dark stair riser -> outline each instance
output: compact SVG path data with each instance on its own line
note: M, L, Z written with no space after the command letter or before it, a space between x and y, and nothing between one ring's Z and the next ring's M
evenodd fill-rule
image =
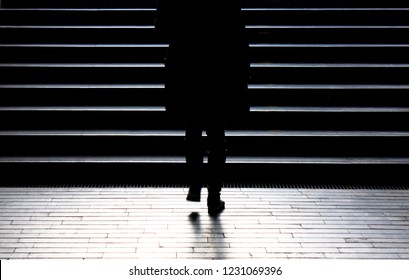
M165 94L163 85L159 85L149 88L149 86L138 88L126 88L126 85L121 85L116 88L85 88L66 87L62 88L45 87L37 88L30 87L26 88L0 88L0 103L3 106L165 106Z
M168 129L183 129L183 121L175 120L171 118L164 112L158 112L154 111L150 112L93 112L89 111L77 112L52 111L44 112L0 111L0 118L7 121L0 122L0 130L14 130L27 129L50 130L71 129L75 130L82 129L94 129L98 130L111 129L141 129L145 130ZM322 113L306 112L252 112L246 117L229 122L226 128L235 129L248 129L301 130L371 130L380 131L384 130L391 131L407 131L407 123L403 121L407 118L407 113L403 112L399 113L358 113L342 113L326 112Z
M0 84L42 84L46 83L55 84L75 83L76 84L104 84L108 83L113 84L133 84L138 83L147 84L164 83L164 67L160 63L153 66L135 66L121 65L118 67L109 65L74 66L55 66L15 67L7 65L0 66ZM388 66L387 67L371 66L356 67L355 65L342 66L324 66L318 65L314 66L292 65L287 64L262 67L253 66L251 70L251 83L258 84L370 84L376 81L376 84L383 84L387 85L400 84L408 84L409 70L409 66L400 67Z
M334 0L330 1L324 0L274 0L242 0L242 6L245 7L409 7L409 4L400 0L391 0L387 1L381 0ZM104 8L108 7L113 8L125 8L129 7L136 8L153 8L156 4L156 0L140 0L136 1L132 0L66 0L62 1L44 0L39 0L35 1L29 0L3 0L3 7L45 7L70 8L74 7L87 8Z
M144 84L154 84L163 83L164 69L159 63L153 67L141 67L135 66L113 67L108 65L100 67L89 66L83 67L69 66L65 65L61 67L2 67L0 65L0 84L8 83L9 84L18 84L22 83L35 84L39 83L62 84L67 83L90 84L96 83L103 84L135 84L139 83Z
M280 28L252 28L248 29L250 43L292 43L297 44L301 43L310 44L405 44L409 42L409 37L407 36L409 31L409 27L399 28L364 28L366 27L351 28L343 27L337 28L328 27L322 28L314 26L312 27L298 27L290 28L286 27Z
M68 46L64 47L40 46L31 47L17 46L0 46L0 51L2 55L0 58L0 63L163 63L167 48L166 45L157 45L153 46L123 47L83 46ZM395 47L390 46L386 47L382 46L376 47L366 46L368 47L359 46L355 47L341 46L337 47L319 46L300 47L294 46L252 46L250 49L250 60L254 63L263 63L267 62L272 63L409 63L409 46Z
M0 103L3 106L164 106L166 96L162 85L158 85L159 88L102 88L98 89L94 88L56 88L50 87L32 88L4 88L0 87L1 92L0 97ZM252 106L305 106L364 107L409 106L409 87L405 89L388 88L372 89L314 89L290 88L286 89L280 88L262 89L250 88L249 93L249 101Z
M101 47L97 46L83 47L72 46L62 47L18 47L14 46L6 47L0 47L0 51L3 55L0 59L0 63L20 63L75 63L163 63L166 53L167 47L161 47L151 46L131 47Z
M43 7L47 8L51 7L60 8L71 8L75 7L84 8L116 8L120 7L125 8L129 7L138 8L151 8L156 6L156 0L140 0L136 1L130 0L80 0L60 1L40 0L36 1L26 0L3 0L3 7L16 7L20 8L31 7Z
M275 9L255 10L243 9L242 12L245 24L250 25L379 25L380 23L390 25L409 25L409 10L372 9L372 10L318 9ZM70 9L64 10L46 10L42 9L22 10L0 10L0 25L154 25L155 21L156 11L154 8L141 10L137 9L133 10L128 10L124 9L118 10L74 10Z
M154 25L156 11L151 9L139 10L128 10L124 9L120 10L74 10L70 9L64 10L43 10L39 9L27 10L9 10L5 9L0 11L0 25L83 25Z
M145 182L166 183L187 184L186 177L188 173L184 164L155 163L145 164L124 164L112 163L108 164L90 163L80 163L74 164L45 164L0 164L1 168L4 172L2 176L2 183L25 183L78 183L81 177L81 183L141 183ZM315 165L295 164L228 164L225 170L225 180L240 182L262 182L287 183L291 182L303 184L310 183L348 183L357 184L362 183L366 184L373 183L378 185L383 184L407 184L405 176L409 170L407 165L329 165L319 164Z
M250 43L319 43L342 44L348 43L399 44L409 43L409 27L401 28L328 28L308 27L282 28L273 27L269 28L248 28L248 35ZM50 28L0 27L0 43L87 43L91 44L106 43L121 43L125 44L138 43L150 44L155 43L162 43L165 41L159 37L154 28L141 28L115 27L93 28L89 27L71 28Z
M309 89L298 88L257 89L250 90L250 100L252 105L257 106L311 106L346 107L395 107L404 107L409 106L409 89L383 88L371 89L370 85L365 89L362 88L358 89L349 88L344 89L336 88L320 88Z
M399 84L403 85L408 84L409 71L409 67L389 66L380 65L372 66L350 64L350 65L315 65L311 66L297 65L288 65L284 64L281 66L253 67L251 71L251 82L257 84L264 84L268 83L277 84L312 84L316 85L323 84L370 84L374 83L378 84L391 85Z
M159 156L163 155L184 157L184 136L76 136L6 136L0 135L0 146L3 147L0 156L111 156ZM298 157L396 157L409 156L409 150L402 151L401 147L409 146L409 137L378 137L374 136L364 137L309 136L227 136L226 141L229 156L258 156L262 157L271 156ZM205 141L204 150L206 150L207 141Z

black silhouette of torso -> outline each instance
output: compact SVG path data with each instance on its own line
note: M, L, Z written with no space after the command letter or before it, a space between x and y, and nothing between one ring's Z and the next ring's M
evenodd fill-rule
M169 44L165 65L166 70L165 85L167 96L167 111L188 118L194 116L225 118L248 110L247 97L246 99L249 74L248 42L245 33L245 28L241 16L240 0L157 0L157 13L156 28Z

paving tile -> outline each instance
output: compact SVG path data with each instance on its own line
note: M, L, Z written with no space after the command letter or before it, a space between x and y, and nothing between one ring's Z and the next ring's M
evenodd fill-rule
M3 220L3 218L8 217L27 217L31 219L31 218L36 217L48 217L50 213L46 212L38 212L34 213L29 211L22 211L17 213L15 212L4 212L0 213L0 220ZM4 222L2 221L0 221L0 222Z
M407 253L409 253L409 248L341 248L338 250L342 253L369 253L388 254Z
M304 229L348 229L346 230L353 229L367 229L371 228L367 225L365 224L322 224L318 225L314 224L303 224L302 227Z
M378 243L372 242L374 243L370 243L376 248L404 248L409 249L409 244L407 243L401 243L397 242L393 243Z
M145 247L148 248L158 248L160 247L159 242L142 243L134 242L124 243L120 243L116 242L116 243L107 242L106 245L107 248L130 248L128 247L137 248Z
M16 239L18 240L20 238L35 238L39 237L39 234L37 233L12 233L8 234L7 233L3 234L0 234L0 240Z
M280 232L283 233L290 233L294 234L294 236L299 233L308 234L337 234L341 235L350 233L351 232L347 229L343 229L335 228L337 229L329 228L313 229L307 228L304 228L300 229L280 229ZM359 234L359 231L355 231L358 232Z
M13 248L1 248L0 246L0 254L8 253L12 253L16 250Z
M3 260L10 259L27 259L29 254L27 253L0 253L0 260L3 259Z
M399 254L392 253L390 254L378 254L370 253L372 254L364 253L341 253L337 254L331 253L325 253L325 258L332 259L399 259L401 258Z
M390 238L386 236L382 238L367 238L365 239L369 242L376 243L406 243L408 247L409 245L409 237L407 238Z
M88 249L88 248L83 247L85 248L16 248L15 251L17 253L63 253L86 253Z
M107 224L83 224L79 225L77 224L71 225L67 225L64 224L60 225L54 225L50 227L50 230L58 230L67 229L69 230L73 229L77 230L82 229L86 230L89 229L102 230L100 229L107 230L114 230L118 229L119 225Z
M13 229L16 227L7 227L7 229L4 228L6 227L1 227L0 230L0 234L15 234L22 233L23 230L21 229Z
M371 244L373 243L344 243L318 243L319 242L312 243L304 242L300 245L304 248L326 248L328 247L340 249L341 248L371 248L375 247Z
M288 259L288 258L287 254L281 253L250 253L252 259L266 259L270 260L275 259Z
M319 253L317 254L326 253L338 253L341 251L340 250L331 246L327 247L313 248L288 248L273 247L269 245L269 246L265 247L267 252L280 253L287 253L285 254L292 253Z
M144 233L146 229L142 228L123 229L119 229L113 228L115 229L99 228L88 229L84 228L80 228L76 229L70 230L70 232L73 231L73 233L84 234L93 234L91 233L100 234L126 234L135 234ZM61 231L59 230L54 230L57 231ZM65 230L60 230L63 231Z
M81 243L74 242L70 243L34 243L34 247L37 248L86 248L101 247L105 247L108 245L105 243Z
M19 241L19 238L6 238L4 239L0 239L0 245L4 243L15 243Z
M390 229L397 230L403 230L407 232L409 232L409 225L402 225L386 224L388 225L382 224L384 225L369 225L370 230L371 229L386 230Z
M249 253L233 253L227 254L229 253L216 252L212 252L214 253L177 253L177 258L184 259L216 259L214 260L221 259L230 259L235 258L240 259L246 259L251 258L251 254Z
M345 242L345 239L339 236L325 237L313 237L309 236L307 237L302 237L282 238L278 238L279 242L282 243L290 243L294 242L299 243L341 243Z
M37 225L46 226L55 225L59 225L63 223L63 220L61 219L59 220L47 221L43 221L25 220L13 220L11 225L22 225L33 226ZM64 222L65 224L65 221Z
M169 253L166 252L162 253L103 253L103 258L106 259L131 259L135 258L140 259L163 259L165 258L174 259L177 257L177 253L173 252Z
M3 240L0 244L0 248L25 248L25 247L29 248L34 246L34 243L18 243L17 241L13 242L3 242Z
M325 258L325 254L323 253L299 253L293 252L295 253L288 253L284 254L286 255L288 259L323 259Z
M53 243L78 243L76 242L83 243L87 243L91 240L88 238L21 238L17 241L20 243L48 243L52 244Z
M31 253L29 254L28 255L28 259L98 259L102 258L103 254L101 253Z
M77 221L63 220L61 224L59 224L57 225L71 226L69 225L78 227L82 225L86 225L89 226L93 225L110 226L127 225L129 222L127 220L117 221L108 220L94 221Z
M168 243L178 242L182 243L191 242L213 242L209 240L218 239L223 240L223 238L207 238L203 237L199 238L191 237L193 238L179 238L176 237L172 238L138 238L138 242L141 243L159 242ZM217 242L221 242L219 241L214 241Z
M293 237L298 238L326 238L331 237L335 238L339 237L348 238L359 238L364 236L361 234L351 234L349 233L345 234L329 233L325 234L321 233L307 233L303 232L305 233L295 233L294 232Z
M179 253L186 252L184 253L194 252L194 248L190 247L137 247L136 250L137 253ZM221 248L217 248L215 249L219 249Z
M157 244L162 248L227 248L231 247L232 244L227 242L178 242L161 242ZM138 245L138 249L139 247L141 245ZM143 243L141 244L145 244L147 243Z
M204 254L202 253L229 256L232 254L246 254L250 257L253 253L266 253L266 249L264 248L194 248L193 251L195 253Z
M84 238L86 239L97 238L104 238L108 237L108 234L106 233L41 233L36 237L41 238L50 238L50 239L54 238L58 239L65 238L70 238L78 240L80 240Z
M100 247L88 248L87 251L89 253L135 253L137 248L130 246L127 247Z
M10 222L17 221L29 221L30 219L30 217L24 216L20 217L22 216L14 216L14 215L10 217L0 217L0 222L2 222L2 224L10 224Z

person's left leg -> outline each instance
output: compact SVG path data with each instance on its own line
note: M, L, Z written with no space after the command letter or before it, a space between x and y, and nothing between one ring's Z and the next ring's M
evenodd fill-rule
M209 153L208 156L208 197L207 201L208 211L210 215L215 215L223 211L225 207L225 203L220 198L223 183L224 171L226 159L225 133L223 120L211 120L206 125L206 131L208 138Z
M186 199L189 201L199 202L201 198L201 190L203 183L203 154L202 137L203 125L201 121L196 119L189 119L186 123L185 146L185 151L187 167L187 175L189 183L189 192Z

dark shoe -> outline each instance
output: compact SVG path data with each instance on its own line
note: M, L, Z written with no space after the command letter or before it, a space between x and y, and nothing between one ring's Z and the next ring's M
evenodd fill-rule
M224 201L219 199L219 200L215 202L208 199L208 214L212 216L215 216L221 213L225 208L225 203Z
M199 187L200 188L194 187L196 188L190 187L189 190L188 194L186 198L186 200L194 202L200 202L201 200L201 188Z

